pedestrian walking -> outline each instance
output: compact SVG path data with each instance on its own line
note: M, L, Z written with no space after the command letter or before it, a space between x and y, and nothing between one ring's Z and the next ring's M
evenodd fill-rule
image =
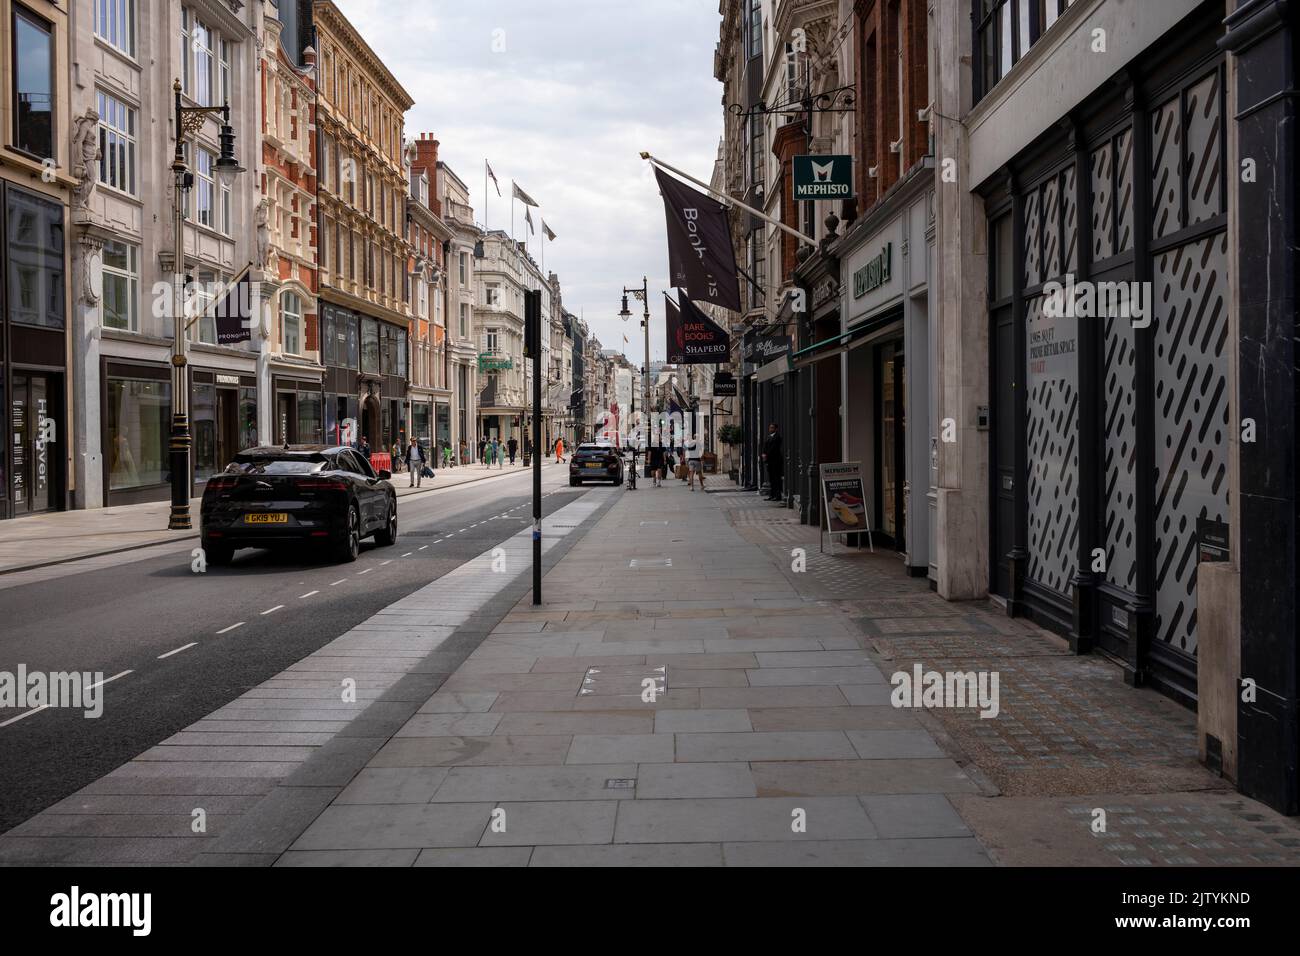
M389 452L391 469L394 473L402 471L402 460L403 456L400 442L394 442Z
M481 463L485 463L485 453L487 440L486 436L481 436L478 442L477 451L477 460Z
M678 446L676 452L677 468L678 478L684 482L687 481L688 473L685 446Z
M555 443L556 463L564 463L564 443L562 438L558 438Z
M763 445L762 459L767 468L769 483L769 494L766 499L770 501L782 501L782 489L784 473L783 448L783 441L776 423L770 423L768 433Z
M450 443L446 443L443 447L443 467L452 467L452 451Z
M649 452L649 465L651 473L653 487L661 487L664 468L665 466L665 450L662 445L652 446Z
M498 468L503 467L505 454L505 447L503 442L498 438L493 437L493 458Z
M459 441L458 448L458 463L463 466L466 462L466 458L468 449L468 444L465 438L461 437Z
M515 464L515 460L518 448L518 440L512 436L508 442L508 448L510 464L513 466Z
M371 452L367 437L363 435L360 439L357 449L364 458L369 461L371 454Z
M697 438L688 441L686 447L688 475L688 487L693 493L697 477L702 492L705 486L705 480L702 465L702 457L703 451L702 442Z
M417 440L412 437L405 454L405 462L410 475L410 487L419 487L421 480L424 461L424 454Z

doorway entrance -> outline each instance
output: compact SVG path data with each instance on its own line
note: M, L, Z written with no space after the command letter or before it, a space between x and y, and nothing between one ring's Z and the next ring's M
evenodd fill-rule
M11 396L10 421L13 438L9 490L15 517L57 509L59 505L59 458L56 452L60 435L61 411L59 376L50 374L18 372L14 375Z
M902 340L883 343L876 348L875 380L878 384L875 406L878 410L876 460L878 464L876 487L876 507L880 532L888 537L896 551L905 551L906 507L905 480L906 401L904 352Z

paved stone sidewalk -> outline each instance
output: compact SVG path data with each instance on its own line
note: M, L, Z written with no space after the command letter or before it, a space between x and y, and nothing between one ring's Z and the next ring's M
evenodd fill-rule
M151 502L107 508L44 513L0 523L0 574L56 564L198 537L198 515L201 498L191 499L191 514L195 528L189 531L167 531L170 501ZM409 488L409 473L393 475L393 483L399 497L436 492L459 485L523 470L521 466L498 468L473 464L437 470L435 479L424 479L420 488ZM544 467L562 467L544 462Z
M914 714L889 707L886 678L867 654L851 620L832 604L802 597L769 554L747 542L728 524L719 498L672 483L627 493L546 577L540 610L525 597L278 860L278 865L719 865L848 864L988 865L989 857L953 808L953 796L978 793L978 786L940 747Z
M1074 656L1064 641L985 602L945 602L924 581L905 577L898 556L835 547L833 553L820 554L816 529L798 525L795 513L763 504L750 495L717 495L737 533L786 568L785 579L801 596L836 606L851 620L871 656L888 676L897 671L997 671L1000 678L1000 713L996 719L981 719L975 709L924 710L920 718L950 755L985 785L979 793L953 795L953 803L998 863L1018 865L1300 865L1300 824L1234 792L1229 783L1206 770L1197 760L1195 713L1152 690L1125 686L1119 668L1100 655ZM808 551L806 573L788 571L792 547ZM1105 812L1105 831L1093 831L1098 809Z

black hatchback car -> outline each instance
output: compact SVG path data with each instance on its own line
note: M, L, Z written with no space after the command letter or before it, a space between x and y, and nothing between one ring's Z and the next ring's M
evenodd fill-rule
M362 538L372 535L379 546L391 546L397 538L397 498L387 470L376 473L361 453L348 446L290 445L251 448L239 453L225 471L209 479L201 502L201 542L209 564L228 564L238 547L268 548L298 543L326 544L335 560L348 562L356 560Z
M596 480L611 481L615 486L623 482L623 462L618 450L608 443L585 443L578 446L571 459L569 482L570 486L577 486L588 480Z

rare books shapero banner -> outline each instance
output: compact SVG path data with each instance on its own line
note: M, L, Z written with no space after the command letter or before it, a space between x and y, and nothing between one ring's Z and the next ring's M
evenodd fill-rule
M697 307L685 293L680 293L680 308L666 297L667 362L677 364L718 364L728 362L730 353L730 337L727 331L713 321Z
M819 465L823 491L828 534L858 533L870 531L865 508L865 496L860 462L847 462L843 463L826 463Z
M656 175L665 207L669 256L670 281L674 286L686 290L693 299L738 311L742 310L735 258L726 210L722 204L673 178L656 167Z

